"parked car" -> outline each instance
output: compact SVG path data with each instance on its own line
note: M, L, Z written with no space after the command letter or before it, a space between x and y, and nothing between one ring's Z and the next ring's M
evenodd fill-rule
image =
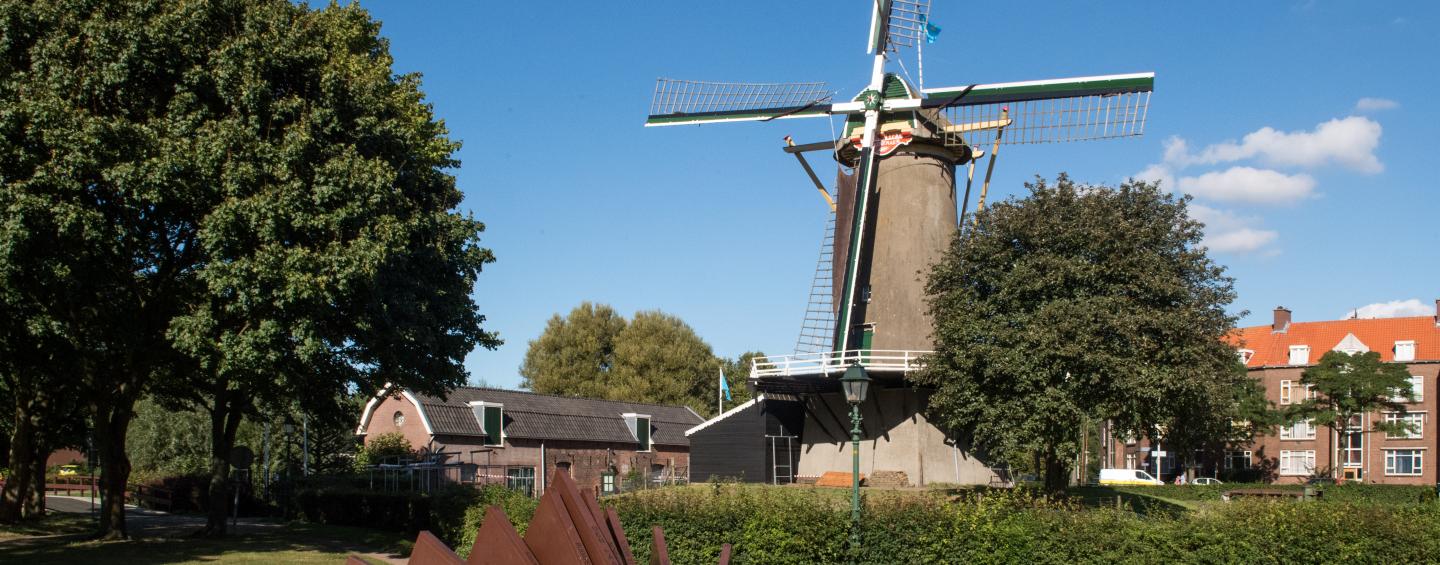
M1194 479L1192 484L1197 485L1220 485L1225 483L1216 478L1206 477L1201 477Z
M60 476L71 476L78 475L81 469L81 465L72 464L60 466L57 473Z
M1164 483L1150 475L1145 470L1129 469L1101 469L1100 474L1100 484L1113 486L1136 485L1160 485Z

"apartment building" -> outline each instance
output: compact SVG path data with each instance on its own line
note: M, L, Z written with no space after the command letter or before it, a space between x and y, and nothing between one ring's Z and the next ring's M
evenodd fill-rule
M1337 468L1350 480L1381 484L1433 484L1437 483L1436 454L1440 430L1436 423L1440 374L1440 300L1436 301L1436 314L1416 317L1295 322L1289 309L1275 308L1272 324L1238 329L1234 345L1250 376L1263 384L1267 398L1281 409L1314 397L1315 392L1301 382L1303 373L1329 351L1336 350L1349 353L1378 352L1383 362L1403 364L1408 370L1413 401L1398 393L1394 399L1406 405L1405 413L1383 411L1367 414L1355 421L1356 431L1342 438L1327 428L1306 421L1282 426L1248 446L1234 448L1220 461L1199 461L1201 474L1243 475L1279 483L1297 483ZM1184 454L1164 452L1164 439L1152 448L1149 441L1114 441L1108 466L1146 469L1169 480L1183 471ZM1403 421L1411 424L1411 432L1395 434L1373 429L1378 421Z

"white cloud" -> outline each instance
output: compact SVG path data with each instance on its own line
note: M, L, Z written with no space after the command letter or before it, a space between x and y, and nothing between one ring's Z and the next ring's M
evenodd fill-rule
M1425 304L1417 299L1408 299L1368 304L1346 314L1346 319L1357 318L1389 318L1431 315L1435 313L1433 307Z
M1156 164L1148 167L1133 176L1136 180L1155 182L1159 182L1161 190L1172 190L1176 188L1176 182L1172 172L1168 166L1161 164Z
M1364 173L1380 173L1384 168L1374 153L1378 146L1383 129L1379 123L1364 117L1352 116L1330 120L1320 124L1312 131L1282 132L1267 126L1244 136L1240 142L1231 141L1211 145L1196 153L1191 153L1183 139L1173 138L1166 142L1165 163L1179 167L1216 164L1251 159L1256 159L1275 166L1316 167L1332 162Z
M1360 99L1356 102L1355 109L1360 112L1373 112L1394 109L1399 107L1399 103L1391 99L1379 98L1365 97Z
M1198 197L1217 201L1268 204L1293 203L1311 196L1317 181L1305 174L1287 175L1276 171L1242 166L1236 166L1220 172L1210 172L1197 176L1179 178L1175 187L1182 192Z
M1277 231L1258 229L1259 218L1239 216L1232 212L1192 203L1189 208L1190 216L1206 225L1205 234L1202 245L1215 252L1238 253L1252 253L1265 249L1279 237Z

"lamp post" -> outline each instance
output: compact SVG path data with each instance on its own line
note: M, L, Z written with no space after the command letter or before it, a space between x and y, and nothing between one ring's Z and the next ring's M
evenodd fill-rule
M840 381L846 400L851 406L852 428L851 432L852 448L852 523L850 543L852 549L859 547L860 537L860 512L859 485L860 463L861 415L859 407L866 397L870 380L865 369L858 362L850 364Z

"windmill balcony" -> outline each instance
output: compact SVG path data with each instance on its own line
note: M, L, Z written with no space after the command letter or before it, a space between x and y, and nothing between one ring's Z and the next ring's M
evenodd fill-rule
M921 360L933 351L903 350L858 350L852 350L757 357L753 359L750 375L751 380L773 377L840 377L852 363L858 363L869 372L878 373L907 374L923 367Z

